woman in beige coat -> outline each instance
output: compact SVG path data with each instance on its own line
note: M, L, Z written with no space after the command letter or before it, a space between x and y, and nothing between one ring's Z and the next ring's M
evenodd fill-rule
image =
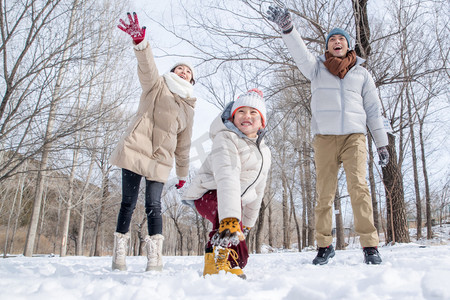
M167 180L175 158L176 168L176 173L179 179L178 188L182 187L188 174L190 144L191 140L195 100L193 96L194 74L192 66L187 63L178 63L166 74L159 76L149 42L145 38L145 27L140 27L135 13L128 13L129 25L121 19L118 27L133 38L134 50L138 63L138 74L142 90L138 109L135 115L111 156L110 163L122 169L122 200L116 227L112 269L126 270L126 261L127 247L129 240L129 228L133 212L136 205L141 178L145 177L146 184L145 199L145 208L148 224L148 235L145 239L148 261L146 271L153 270L162 270L162 245L164 238L162 234L161 195L164 184Z

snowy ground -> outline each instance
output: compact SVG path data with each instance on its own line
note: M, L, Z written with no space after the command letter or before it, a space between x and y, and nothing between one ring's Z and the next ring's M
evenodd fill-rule
M164 257L164 272L145 272L146 257L128 257L128 272L110 271L111 257L12 257L0 260L0 299L96 299L222 299L350 299L450 299L450 259L449 230L447 229L442 238L426 243L422 241L415 243L379 247L384 263L378 266L366 265L362 263L362 251L356 248L337 252L335 258L326 266L313 266L311 262L316 253L312 251L259 254L251 255L245 271L248 279L243 280L232 275L224 274L202 278L203 257L196 256L174 257Z

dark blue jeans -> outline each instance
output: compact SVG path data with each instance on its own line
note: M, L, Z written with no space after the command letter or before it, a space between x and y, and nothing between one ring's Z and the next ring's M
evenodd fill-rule
M132 215L137 203L140 183L142 176L126 169L122 169L122 200L117 223L116 232L125 234L129 231ZM164 183L146 180L145 201L145 211L147 216L148 230L148 235L162 234L161 196Z

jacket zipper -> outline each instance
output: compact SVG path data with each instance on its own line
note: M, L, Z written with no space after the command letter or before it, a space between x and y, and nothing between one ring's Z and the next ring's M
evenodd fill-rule
M264 162L264 157L259 147L256 143L254 143L258 150L261 156L262 160L261 166L258 174L256 178L245 190L241 195L241 199L246 192L247 192L249 188L255 184L259 177L262 171L263 166Z

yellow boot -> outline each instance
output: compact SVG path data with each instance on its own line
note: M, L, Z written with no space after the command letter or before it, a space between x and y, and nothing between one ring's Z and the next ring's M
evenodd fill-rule
M219 247L215 247L214 250L215 256L215 260L217 271L218 272L222 270L226 272L234 274L243 279L246 279L246 276L241 268L237 267L233 268L232 269L230 263L228 260L229 254L233 258L236 263L237 264L238 255L236 251L232 249Z
M203 276L209 275L218 274L218 270L216 266L214 255L214 253L205 253L204 260L204 267Z

